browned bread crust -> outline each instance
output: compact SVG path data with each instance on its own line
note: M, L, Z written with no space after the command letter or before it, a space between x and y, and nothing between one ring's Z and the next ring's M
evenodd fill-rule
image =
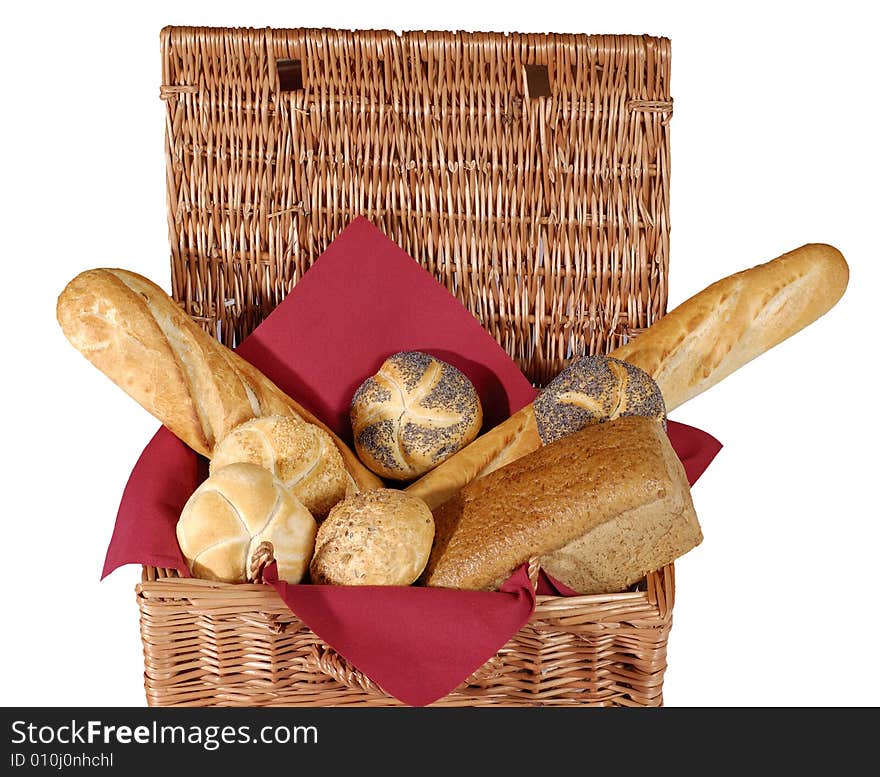
M702 538L685 473L661 425L654 420L632 416L588 426L473 482L434 512L436 532L434 546L423 577L428 586L473 589L496 589L517 566L537 556L549 573L573 589L585 593L619 591L698 545Z
M420 500L395 489L376 489L354 495L335 505L319 528L310 568L312 583L347 585L411 585L423 570L431 549L434 533L434 524L430 509Z
M391 355L380 367L376 375L370 377L355 391L350 410L356 452L367 467L380 476L396 480L412 480L437 466L474 439L482 426L482 407L474 386L464 374L454 366L423 352L405 351Z
M823 244L807 244L768 262L721 279L684 302L652 325L634 340L612 352L612 356L640 367L653 377L660 387L668 412L714 385L742 366L813 322L833 307L843 294L848 284L849 272L845 259L835 247Z
M56 313L63 332L74 347L191 448L209 457L216 442L245 420L265 415L291 415L317 425L330 433L359 489L379 488L383 482L365 468L350 449L330 429L283 392L260 371L202 330L160 287L140 275L122 269L94 269L83 272L71 281L59 296Z
M434 510L469 483L496 470L550 442L590 424L603 422L624 415L640 415L650 417L665 425L666 418L663 400L657 385L643 370L615 359L603 356L587 356L573 361L546 387L535 401L480 437L408 487L407 492L422 499Z
M210 467L211 473L232 463L246 462L256 464L270 470L279 481L298 498L316 519L322 520L332 507L353 490L353 482L345 467L342 457L329 434L316 425L304 422L291 416L262 416L245 422L235 428L214 446Z

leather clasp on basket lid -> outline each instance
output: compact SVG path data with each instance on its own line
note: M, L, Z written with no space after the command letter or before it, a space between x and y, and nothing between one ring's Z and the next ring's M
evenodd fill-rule
M543 64L524 64L523 70L526 93L529 98L548 97L552 96L552 92L550 87L549 72L547 65Z
M304 86L302 60L298 59L279 59L275 61L279 88L280 92L291 92L302 91Z

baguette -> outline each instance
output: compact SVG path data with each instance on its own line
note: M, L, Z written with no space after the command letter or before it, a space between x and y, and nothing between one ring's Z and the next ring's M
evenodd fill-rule
M834 306L846 289L849 273L846 261L838 250L826 244L807 244L773 260L722 279L687 300L656 322L635 339L613 351L610 355L640 367L653 377L659 386L668 412L719 382L739 368L816 320Z
M494 471L539 448L542 444L534 410L530 403L503 422L465 447L405 489L408 494L420 498L433 510L451 498L470 482Z
M667 412L720 381L736 369L819 318L840 299L848 283L848 267L841 253L827 244L808 244L769 262L717 281L654 323L636 339L612 352L610 356L641 368L658 383ZM542 446L533 405L529 405L467 446L405 489L436 508L472 481Z
M56 315L63 332L75 348L193 450L210 458L215 444L238 425L253 418L270 415L291 416L316 425L330 433L356 486L362 491L383 486L382 481L365 468L350 449L330 429L281 390L260 371L202 330L160 287L140 275L122 269L94 269L83 272L68 284L57 300Z

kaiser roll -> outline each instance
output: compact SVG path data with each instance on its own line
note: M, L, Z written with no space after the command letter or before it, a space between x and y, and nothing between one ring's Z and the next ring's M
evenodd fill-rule
M214 449L210 466L211 474L232 463L246 462L259 465L269 470L319 520L326 516L332 506L345 497L347 490L354 488L354 484L346 469L341 455L329 434L315 425L289 416L272 415L253 419L237 426L219 441Z
M435 467L475 438L482 424L482 410L479 398L470 380L455 367L426 353L412 351L395 353L383 363L376 375L366 380L355 393L351 407L351 419L357 453L365 465L378 475L395 480L411 480Z
M251 463L235 463L217 470L196 489L183 508L176 530L180 547L193 576L230 583L238 583L257 578L260 571L257 566L271 558L275 558L279 578L291 583L298 583L305 573L313 550L317 524L307 509L266 469Z
M598 355L580 358L572 362L551 381L533 403L539 436L545 445L550 443L589 425L627 416L642 416L655 419L666 426L665 405L659 387L647 373L632 364L609 357Z

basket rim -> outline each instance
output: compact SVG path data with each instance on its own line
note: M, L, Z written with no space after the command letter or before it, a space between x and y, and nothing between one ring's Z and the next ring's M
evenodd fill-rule
M159 33L161 37L196 32L203 34L247 34L281 32L296 32L329 35L359 35L386 36L390 38L400 38L412 35L443 35L461 39L477 36L500 38L528 37L533 40L543 38L563 41L574 40L607 40L617 42L650 41L671 42L670 36L647 33L581 33L554 31L492 30L486 29L412 28L395 30L390 28L306 26L293 27L253 26L241 26L185 25L170 24L162 27Z
M187 599L193 596L222 596L229 595L233 598L243 595L265 596L270 600L275 599L294 616L298 617L284 602L272 586L259 582L231 583L179 576L175 570L163 570L164 576L156 577L155 568L144 566L142 570L142 580L134 586L137 598ZM674 563L670 563L659 570L648 573L636 590L597 594L580 594L571 596L536 594L536 609L561 611L605 604L616 604L627 601L638 602L644 601L655 606L660 617L665 617L672 607L674 595ZM408 588L417 588L420 586L404 586ZM337 586L341 588L349 588L352 586Z

